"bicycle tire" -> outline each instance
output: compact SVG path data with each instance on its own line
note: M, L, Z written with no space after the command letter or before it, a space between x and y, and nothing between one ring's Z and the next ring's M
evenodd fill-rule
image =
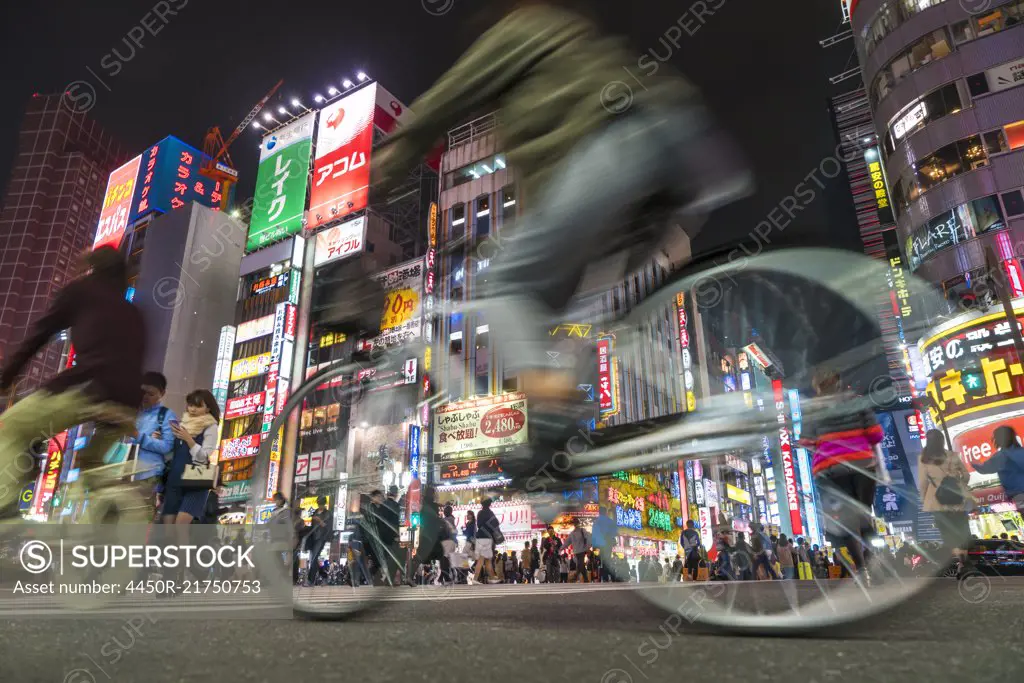
M926 591L935 578L902 580L892 565L882 569L891 574L881 585L868 586L857 579L797 581L712 582L706 585L732 584L734 592L748 592L755 602L765 603L755 592L765 592L765 584L778 584L791 609L789 613L744 612L735 610L737 599L735 594L725 609L707 600L708 587L679 584L675 587L642 588L638 592L644 599L668 612L679 612L680 605L693 600L696 591L703 591L700 609L686 619L722 631L745 635L797 635L864 621L894 609ZM625 319L625 328L634 328L661 306L667 305L677 290L689 291L702 280L731 278L738 273L765 273L797 278L827 289L850 304L869 320L874 320L878 298L869 294L885 285L888 271L885 264L858 254L827 249L787 249L762 254L727 264L701 264L691 272L684 269L673 277L672 281L639 304ZM908 274L906 287L925 307L937 305L938 297L926 282ZM857 347L838 357L840 363L850 366L865 362L870 356L870 349ZM805 603L799 594L812 587L816 587L822 599ZM925 329L906 329L907 337L916 339ZM935 564L937 574L944 565L940 559Z
M333 586L315 586L309 587L292 585L291 590L293 616L302 619L324 621L342 620L364 612L379 602L385 588L378 586L353 587ZM372 368L378 369L383 366L382 360L388 360L384 357L370 360L369 364L344 362L323 369L313 374L292 393L281 411L274 419L267 434L274 435L283 428L290 416L317 387L337 377ZM255 460L250 505L254 508L267 502L261 492L265 492L269 475L270 453L273 439L266 438L261 441ZM256 553L257 563L262 563L269 568L274 561L273 551ZM255 532L256 526L254 519L251 529Z

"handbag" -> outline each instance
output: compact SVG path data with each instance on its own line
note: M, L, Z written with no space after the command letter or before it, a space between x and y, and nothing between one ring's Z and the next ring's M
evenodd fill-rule
M708 581L710 577L710 573L709 568L706 563L702 560L698 565L696 580L699 581Z
M940 482L935 491L935 498L938 503L949 506L962 505L965 498L959 481L954 477L947 475ZM933 487L935 482L929 477Z
M197 463L193 462L186 465L182 474L180 485L182 489L190 490L203 489L211 489L215 488L218 474L218 469L217 465L209 461L205 463Z

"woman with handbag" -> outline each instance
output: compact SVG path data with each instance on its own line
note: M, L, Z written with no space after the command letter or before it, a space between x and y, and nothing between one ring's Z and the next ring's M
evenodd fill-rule
M196 518L202 519L209 494L216 484L217 465L210 462L210 456L217 447L218 426L220 410L211 392L205 389L198 389L186 395L186 413L180 422L172 422L171 427L175 440L161 514L164 525L178 525L178 540L187 541L188 525Z
M934 429L927 432L925 445L920 456L918 487L923 511L932 513L943 539L944 553L951 555L958 548L962 549L970 535L967 511L970 495L966 488L969 477L965 467L958 457L947 450L943 432Z

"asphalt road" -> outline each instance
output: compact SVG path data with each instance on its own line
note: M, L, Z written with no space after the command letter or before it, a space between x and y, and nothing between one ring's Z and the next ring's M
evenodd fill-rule
M246 612L226 606L218 618L193 616L188 607L165 601L134 618L47 618L13 615L0 595L0 681L84 683L121 680L125 682L347 680L400 681L570 681L584 683L642 683L648 681L684 681L697 676L706 681L790 681L794 682L857 681L1000 682L1019 680L1024 654L1024 579L994 579L989 586L958 590L956 582L944 581L925 598L857 628L796 638L761 638L721 635L686 625L676 636L659 629L665 622L664 614L639 600L632 590L574 587L485 586L460 590L398 588L378 609L343 623L243 618Z

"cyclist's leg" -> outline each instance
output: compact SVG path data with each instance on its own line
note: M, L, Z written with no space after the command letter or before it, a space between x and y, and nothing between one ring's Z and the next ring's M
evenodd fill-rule
M554 171L550 185L544 189L510 236L501 236L482 292L486 319L504 343L505 362L517 371L530 373L531 377L544 377L560 367L560 358L550 358L547 329L554 313L563 311L576 291L587 265L606 254L610 244L632 220L642 203L671 184L679 184L679 139L701 123L687 119L685 113L640 113L619 119L581 143L571 156ZM574 387L567 375L564 381Z
M72 389L56 394L41 390L29 395L0 415L0 519L11 516L5 513L13 508L14 514L12 518L17 519L17 507L20 491L30 478L35 465L35 460L28 450L32 442L38 439L48 440L57 434L83 421L81 417L90 400L80 390Z

